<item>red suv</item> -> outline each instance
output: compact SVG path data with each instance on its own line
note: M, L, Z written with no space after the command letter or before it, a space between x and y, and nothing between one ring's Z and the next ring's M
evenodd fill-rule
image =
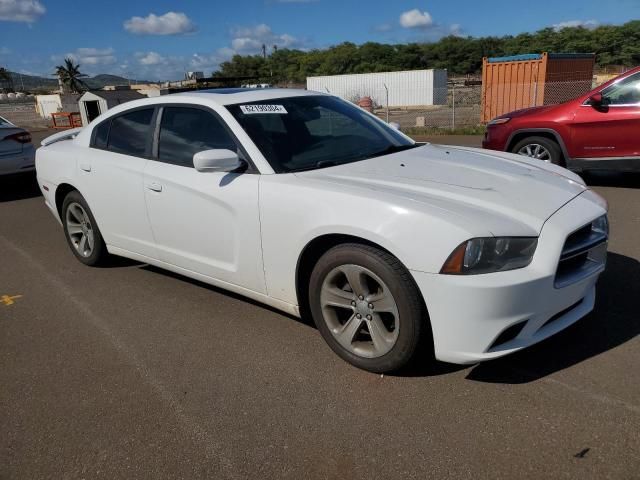
M489 122L483 143L483 148L513 152L547 161L578 171L594 169L611 169L625 171L640 171L640 67L637 67L577 98L561 104L536 107L515 111L498 117Z

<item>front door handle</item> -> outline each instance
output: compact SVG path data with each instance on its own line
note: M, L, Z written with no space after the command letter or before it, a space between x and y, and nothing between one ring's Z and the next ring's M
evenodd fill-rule
M147 188L150 190L157 192L161 192L162 190L162 185L154 182L149 184L148 183Z
M91 165L89 164L80 164L80 169L86 172L90 172L91 170Z

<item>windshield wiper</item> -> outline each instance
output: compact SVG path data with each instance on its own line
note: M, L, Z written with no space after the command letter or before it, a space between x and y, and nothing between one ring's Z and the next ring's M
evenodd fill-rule
M299 172L346 164L354 161L358 161L398 152L418 147L421 145L414 144L409 145L391 145L383 150L364 156L359 155L348 158L342 158L340 162L337 162L333 160L322 160L306 166L289 170L292 172Z
M370 155L366 158L371 158L384 155L395 153L402 151L407 150L420 146L416 144L411 144L409 145L391 145L383 150Z
M339 164L335 161L331 160L322 160L310 165L303 167L292 169L289 171L294 172L298 172L312 170L317 169L334 166L336 166Z

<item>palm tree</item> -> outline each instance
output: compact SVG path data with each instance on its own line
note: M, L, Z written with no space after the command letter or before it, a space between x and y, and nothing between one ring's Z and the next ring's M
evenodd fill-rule
M57 66L54 75L57 75L60 88L63 94L66 88L73 93L77 93L88 88L87 84L79 78L88 76L79 71L80 65L78 64L74 64L73 59L69 58L64 58L64 65Z

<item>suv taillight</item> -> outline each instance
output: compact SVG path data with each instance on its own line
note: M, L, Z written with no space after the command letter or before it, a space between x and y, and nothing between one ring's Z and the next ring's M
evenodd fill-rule
M5 137L5 139L15 140L16 141L23 144L30 143L32 139L30 133L26 132L19 132Z

